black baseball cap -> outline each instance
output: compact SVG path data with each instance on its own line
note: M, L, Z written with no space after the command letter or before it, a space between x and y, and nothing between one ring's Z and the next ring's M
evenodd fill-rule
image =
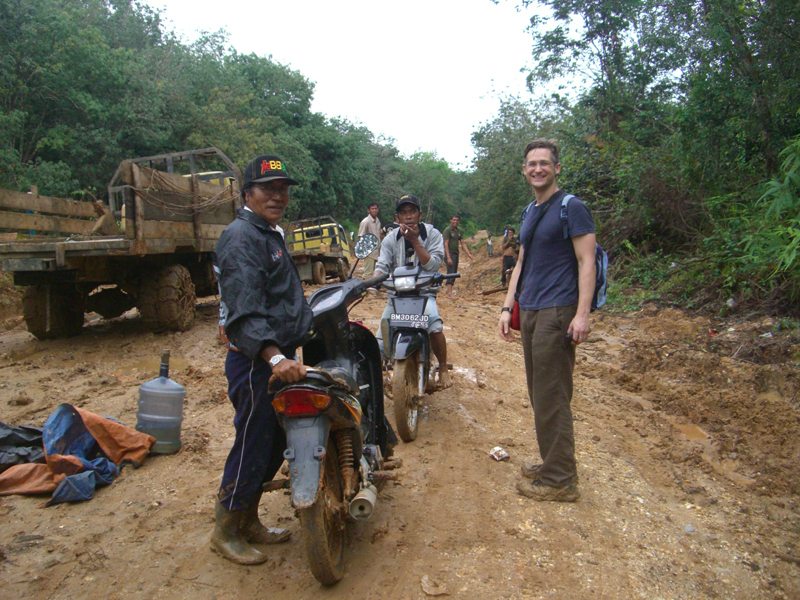
M396 210L399 210L400 207L405 204L414 204L417 208L421 210L421 206L419 201L417 197L413 195L407 194L402 196L397 200L396 205Z
M285 162L275 155L260 155L251 161L245 169L243 179L243 189L245 189L254 183L266 182L276 180L284 180L288 181L289 185L299 185L299 183L288 175Z

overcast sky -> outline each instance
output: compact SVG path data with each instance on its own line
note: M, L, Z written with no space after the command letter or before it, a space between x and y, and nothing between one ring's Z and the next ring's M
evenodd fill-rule
M389 2L378 0L289 0L284 2L237 0L145 0L154 8L163 9L167 27L181 34L187 42L195 39L199 31L228 30L231 45L240 52L267 56L298 71L315 84L313 110L331 117L340 116L368 127L374 134L392 138L400 151L408 156L418 150L433 151L457 168L469 168L474 153L469 139L474 128L497 115L500 95L525 93L525 68L530 62L531 38L525 31L529 17L516 11L514 0L502 1L497 6L489 0L409 0Z

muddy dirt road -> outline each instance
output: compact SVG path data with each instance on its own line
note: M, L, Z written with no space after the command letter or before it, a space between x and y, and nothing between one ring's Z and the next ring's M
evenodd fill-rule
M495 332L501 297L477 294L500 259L479 258L463 267L456 300L440 299L455 386L427 397L418 439L395 450L404 462L397 481L384 486L372 520L349 525L345 578L332 588L322 588L307 569L299 524L286 496L274 492L262 501L262 521L291 529L291 542L268 548L270 562L256 567L235 566L208 550L213 521L213 498L232 439L232 414L222 369L225 352L216 335L217 305L213 297L200 302L196 327L182 334L145 333L136 317L88 322L80 338L39 343L19 328L0 335L0 421L40 426L60 403L66 402L134 425L138 385L156 376L161 348L172 350L171 377L187 388L182 452L171 456L153 456L138 470L126 467L113 485L99 490L91 502L42 508L47 497L0 497L0 598L218 599L279 597L285 600L312 598L419 599L441 591L462 599L595 598L800 598L800 454L797 346L761 336L773 329L772 321L724 323L653 307L633 314L597 314L591 341L579 348L575 379L574 415L582 497L578 504L538 504L516 494L520 462L538 457L525 385L520 343L504 343ZM386 300L370 295L352 314L374 329ZM510 461L496 462L487 453L499 444L511 455Z

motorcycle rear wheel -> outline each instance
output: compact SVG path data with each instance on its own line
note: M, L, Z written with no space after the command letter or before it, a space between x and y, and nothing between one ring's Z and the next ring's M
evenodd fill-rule
M344 568L345 523L341 510L343 499L341 480L335 444L332 438L328 440L321 488L317 494L317 498L311 507L299 510L299 515L308 563L314 577L324 585L333 585L343 577Z
M396 360L394 364L393 385L393 398L395 419L398 435L406 443L413 441L417 438L419 421L418 416L420 401L418 390L418 368L416 356L414 356L401 360Z

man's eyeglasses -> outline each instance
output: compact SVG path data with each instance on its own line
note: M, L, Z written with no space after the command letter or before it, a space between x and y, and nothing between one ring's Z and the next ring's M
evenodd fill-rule
M270 195L276 194L281 195L289 195L289 185L282 182L264 182L262 183L254 183L253 187L259 189L263 194Z

